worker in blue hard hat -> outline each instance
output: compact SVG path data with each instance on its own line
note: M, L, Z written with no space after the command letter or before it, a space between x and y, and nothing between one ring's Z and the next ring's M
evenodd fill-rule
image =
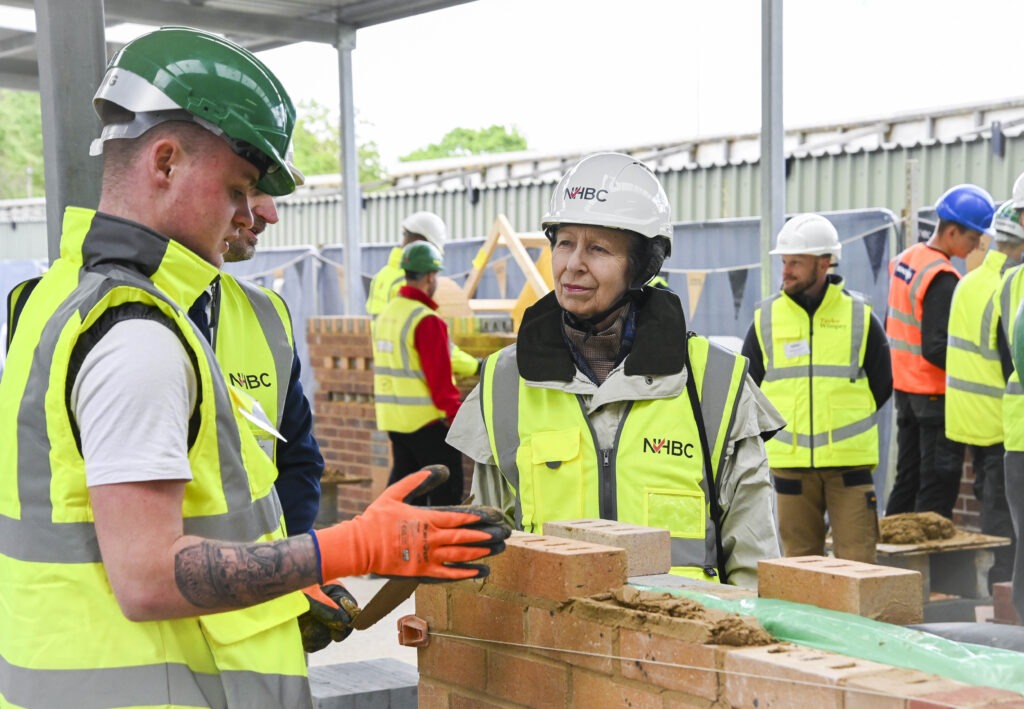
M997 206L987 191L973 184L961 184L947 190L936 202L937 224L929 239L909 247L890 262L889 310L886 325L891 351L897 423L897 455L896 478L886 506L886 514L932 511L950 518L959 490L965 444L950 440L945 433L946 360L949 318L953 293L961 276L949 260L954 256L963 258L979 247L982 235L994 236L993 222Z

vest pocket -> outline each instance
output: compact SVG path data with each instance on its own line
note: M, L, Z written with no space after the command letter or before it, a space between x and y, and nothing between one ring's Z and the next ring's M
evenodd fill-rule
M645 525L647 526L669 530L673 537L691 538L705 538L705 498L702 490L669 490L648 488L645 492Z
M854 394L848 394L842 395L832 394L828 399L830 443L835 450L855 450L860 451L864 449L864 441L859 438L859 434L853 434L849 429L845 431L839 430L862 421L872 414L872 400L868 395Z
M586 494L583 477L580 453L580 430L575 428L565 430L534 432L529 439L530 484L532 491L524 490L524 527L527 522L561 521L583 517ZM532 504L532 515L527 508L527 500Z

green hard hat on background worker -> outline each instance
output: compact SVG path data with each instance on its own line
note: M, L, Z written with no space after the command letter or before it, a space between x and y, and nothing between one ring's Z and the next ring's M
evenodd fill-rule
M402 270L421 274L442 271L444 266L443 258L439 249L431 243L423 241L416 241L404 247L400 266Z
M101 154L105 140L138 137L157 124L172 120L191 121L225 138L235 152L260 168L259 189L273 196L285 195L295 190L295 179L286 158L295 122L295 110L291 100L274 74L249 51L217 35L187 27L165 27L135 38L115 54L108 64L105 76L94 97L94 107L103 124L103 131L89 151L94 155Z

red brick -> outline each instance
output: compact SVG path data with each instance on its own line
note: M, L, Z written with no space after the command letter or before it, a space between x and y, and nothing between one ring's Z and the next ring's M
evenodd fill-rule
M623 628L620 632L621 673L624 677L711 700L719 696L719 677L715 648L711 646L684 642L666 635Z
M550 610L535 607L527 609L527 626L526 641L529 645L544 648L557 648L562 651L536 650L541 654L551 659L586 668L606 674L612 674L614 667L614 640L616 632L614 628L582 618L561 610Z
M999 582L994 584L992 590L995 622L1004 624L1021 625L1021 620L1013 604L1012 593L1012 582Z
M486 683L487 654L483 648L473 644L438 636L431 636L429 644L417 651L418 659L417 663L420 676L477 691L484 691Z
M525 635L524 623L525 617L525 608L521 603L503 600L479 594L469 585L469 589L453 587L450 591L450 626L452 633L460 636L520 644L524 643Z
M487 654L487 675L486 690L488 695L528 707L556 707L565 706L568 698L569 684L569 670L567 665L534 657L511 654L491 649Z
M443 686L421 678L417 687L417 709L450 709L450 705L449 690Z
M906 624L921 622L923 618L923 603L922 578L919 572L820 556L803 556L759 561L758 566L758 596L809 604L828 609L852 613L889 623Z
M562 522L549 522L544 525L544 536L553 536L621 548L627 552L627 576L631 577L667 573L671 566L671 536L667 530L625 523L612 520L591 519Z
M623 680L614 680L608 677L577 669L572 672L572 693L569 706L575 709L594 709L602 707L629 707L633 709L662 709L664 705L661 689Z
M814 707L818 709L843 706L844 694L840 685L859 675L875 674L890 668L885 665L791 645L773 645L754 648L731 649L725 653L723 664L724 691L722 697L729 706L744 706Z
M422 584L417 587L415 594L415 614L426 621L431 631L445 631L449 630L448 596L446 588L447 584Z
M626 555L622 549L555 538L519 533L508 539L503 553L488 560L491 571L486 583L518 593L558 601L565 601L573 597L588 596L622 586L626 579Z

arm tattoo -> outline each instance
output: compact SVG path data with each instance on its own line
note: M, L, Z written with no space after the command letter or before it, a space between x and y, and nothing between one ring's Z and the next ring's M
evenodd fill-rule
M316 555L305 548L310 542L307 534L294 538L262 543L230 543L205 540L180 550L175 556L175 577L178 588L184 598L197 607L208 609L225 609L245 607L266 601L315 582L319 575Z

